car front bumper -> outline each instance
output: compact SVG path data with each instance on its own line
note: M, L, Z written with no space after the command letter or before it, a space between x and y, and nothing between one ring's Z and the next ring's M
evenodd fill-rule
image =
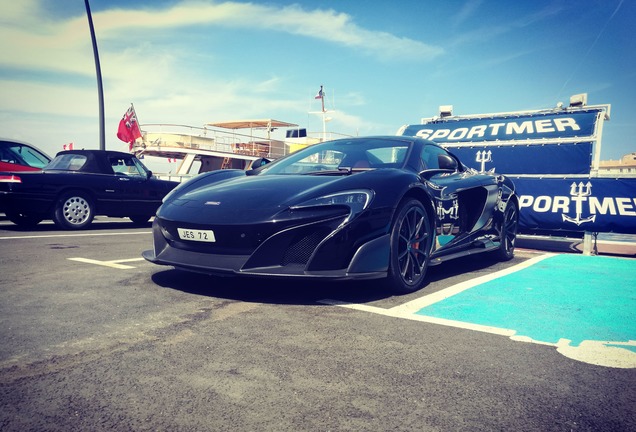
M147 260L159 265L167 265L189 271L217 275L240 275L266 277L294 277L340 279L370 279L386 277L389 263L389 234L376 230L374 234L368 234L369 223L348 225L344 223L342 217L331 217L321 220L284 229L269 236L253 248L237 247L233 248L183 241L176 237L176 224L157 217L153 223L153 236L154 248L143 252L142 256ZM254 231L249 229L243 229L247 234Z

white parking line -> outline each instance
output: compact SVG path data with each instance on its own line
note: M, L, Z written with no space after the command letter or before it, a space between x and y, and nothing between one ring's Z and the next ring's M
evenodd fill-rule
M551 252L537 256L535 256L521 263L511 267L483 276L465 281L431 294L426 295L406 303L387 309L360 304L342 302L337 300L325 299L318 301L321 303L335 305L390 316L412 319L421 320L419 317L412 317L413 314L421 309L451 297L473 287L524 269L554 255Z
M516 330L488 326L415 314L421 309L453 296L473 287L512 273L519 271L547 258L555 254L548 253L534 257L512 267L487 275L469 280L439 291L388 309L362 304L350 303L329 299L320 300L319 303L333 305L392 317L436 324L511 337L515 336Z
M70 234L62 234L40 235L18 236L4 237L0 237L0 240L21 239L28 239L51 238L78 237L85 237L110 236L133 235L147 235L153 232L149 231L147 232L118 233L92 233Z
M400 310L400 306L388 309L371 306L362 304L348 303L330 299L325 299L318 302L320 303L332 305L391 317L423 322L440 325L483 332L498 335L511 337L515 335L516 330L505 329L494 327L445 319L413 314L415 313L405 313L404 310Z
M124 262L128 262L143 261L145 258L137 258L120 260L104 261L90 259L78 257L68 258L69 260L79 262L98 265L112 268L121 269L132 269L137 267L121 264L120 263Z
M519 271L529 267L545 259L555 255L551 253L547 253L542 255L536 256L521 263L511 267L486 275L465 281L431 294L419 298L393 308L392 309L398 315L414 313L426 307L451 297L466 290L493 280Z

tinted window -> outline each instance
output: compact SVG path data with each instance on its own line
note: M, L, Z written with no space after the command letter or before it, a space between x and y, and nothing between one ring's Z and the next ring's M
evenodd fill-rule
M445 150L439 147L431 145L424 145L420 156L421 170L432 169L439 169L439 164L438 155L445 155L449 154Z
M66 154L62 155L59 155L54 158L47 167L48 170L64 170L77 171L81 169L85 164L87 160L87 156L76 154Z

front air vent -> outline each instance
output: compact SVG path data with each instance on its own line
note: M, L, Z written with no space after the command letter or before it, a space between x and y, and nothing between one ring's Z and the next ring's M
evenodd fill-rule
M317 230L310 233L304 233L307 235L299 235L291 242L283 257L282 265L295 264L307 264L312 254L321 241L332 231L328 229L323 229L321 230Z

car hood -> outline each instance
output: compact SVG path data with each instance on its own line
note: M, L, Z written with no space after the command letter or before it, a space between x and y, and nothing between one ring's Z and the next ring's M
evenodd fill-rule
M269 175L237 177L202 186L172 198L161 206L158 215L163 218L173 220L181 220L196 223L236 224L260 222L275 219L276 215L288 211L289 207L337 190L346 190L352 176Z

